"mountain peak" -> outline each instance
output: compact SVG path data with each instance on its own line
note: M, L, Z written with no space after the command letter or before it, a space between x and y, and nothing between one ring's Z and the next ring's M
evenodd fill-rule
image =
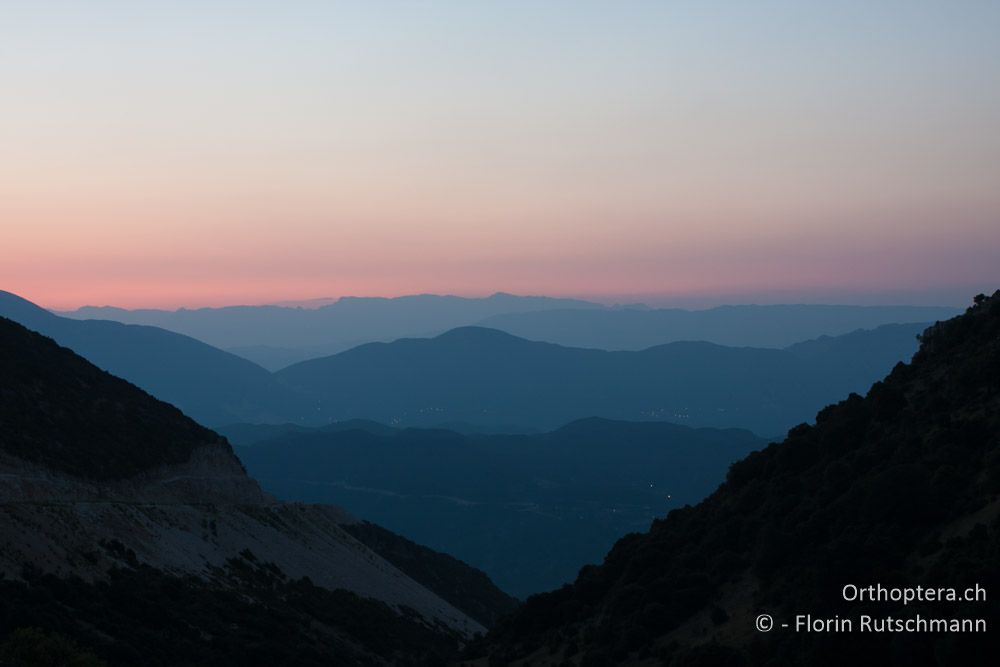
M478 326L464 326L451 329L435 337L434 340L443 341L493 342L500 341L515 341L528 342L523 339L497 329Z

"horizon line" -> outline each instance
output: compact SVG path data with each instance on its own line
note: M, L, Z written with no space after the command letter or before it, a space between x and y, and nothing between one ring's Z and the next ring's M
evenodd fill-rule
M538 298L580 302L607 308L630 308L702 310L726 306L805 306L914 307L937 307L960 308L970 305L974 296L980 293L992 293L994 289L976 285L934 287L923 289L897 289L885 288L865 290L829 288L781 289L690 293L650 292L635 294L535 293L520 293L501 289L487 292L442 292L424 291L393 294L348 294L337 296L309 296L253 301L197 303L196 299L180 304L135 304L119 305L111 303L55 304L46 299L35 300L14 290L8 291L57 314L75 312L80 310L113 308L127 311L150 310L169 312L247 307L271 307L313 310L351 299L393 300L418 297L434 297L479 300L505 296L517 298Z

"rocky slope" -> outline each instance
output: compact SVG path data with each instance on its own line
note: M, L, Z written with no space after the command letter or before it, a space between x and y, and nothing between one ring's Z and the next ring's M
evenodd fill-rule
M196 601L223 599L224 605L212 618L268 612L284 619L304 617L324 630L310 641L332 641L362 662L404 661L437 644L445 647L483 630L484 626L402 571L341 527L357 521L336 507L278 503L247 476L225 439L191 421L175 408L98 369L63 347L0 317L0 586L0 638L36 611L47 624L62 613L57 629L101 646L99 653L129 662L115 647L138 645L136 633L117 636L111 631L95 632L87 619L73 613L73 600L99 597L131 577L132 583L119 593L126 597L150 582L161 582ZM359 639L349 620L331 621L328 617L347 610L372 614L388 627L400 623L400 636L410 638L393 653L380 656L378 638ZM44 604L32 600L30 592L44 590L61 597ZM85 613L112 614L114 609L102 608Z

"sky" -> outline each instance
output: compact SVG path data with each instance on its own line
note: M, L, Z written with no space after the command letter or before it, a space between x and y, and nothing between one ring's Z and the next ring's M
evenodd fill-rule
M587 0L533 2L103 1L0 0L0 287L52 308L110 304L128 307L203 306L351 295L531 293L619 300L661 300L930 301L1000 287L1000 3L990 1L906 2L591 2Z

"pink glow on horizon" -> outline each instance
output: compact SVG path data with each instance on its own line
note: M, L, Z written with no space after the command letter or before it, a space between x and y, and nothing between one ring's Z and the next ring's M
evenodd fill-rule
M311 193L292 196L251 197L251 204L231 204L221 197L187 203L182 192L147 194L135 187L127 198L106 193L51 203L42 198L0 198L0 219L25 221L5 231L0 287L59 310L88 305L165 308L251 304L335 295L400 295L424 292L479 296L496 292L576 296L613 300L624 294L696 295L790 289L915 289L936 285L991 283L1000 265L1000 225L993 224L991 201L889 206L858 197L849 202L824 204L824 216L809 215L809 204L734 195L725 202L665 199L661 216L648 211L655 206L602 192L606 200L547 209L476 193L447 207L414 199L406 212L395 202L333 206ZM490 215L472 216L477 205ZM613 203L621 207L620 215L607 210ZM467 216L480 224L462 223Z
M607 299L644 294L675 298L797 290L806 295L1000 283L1000 48L994 34L1000 11L988 3L958 11L935 2L900 9L867 3L757 8L637 2L627 13L608 3L578 3L568 13L544 2L500 10L491 3L401 3L388 10L377 3L305 3L293 13L274 3L245 3L239 11L184 2L134 4L128 13L84 2L48 12L39 2L0 11L4 121L0 127L0 287L59 310L95 303L132 307L212 306L343 295L398 295L426 292L479 296L501 291Z

